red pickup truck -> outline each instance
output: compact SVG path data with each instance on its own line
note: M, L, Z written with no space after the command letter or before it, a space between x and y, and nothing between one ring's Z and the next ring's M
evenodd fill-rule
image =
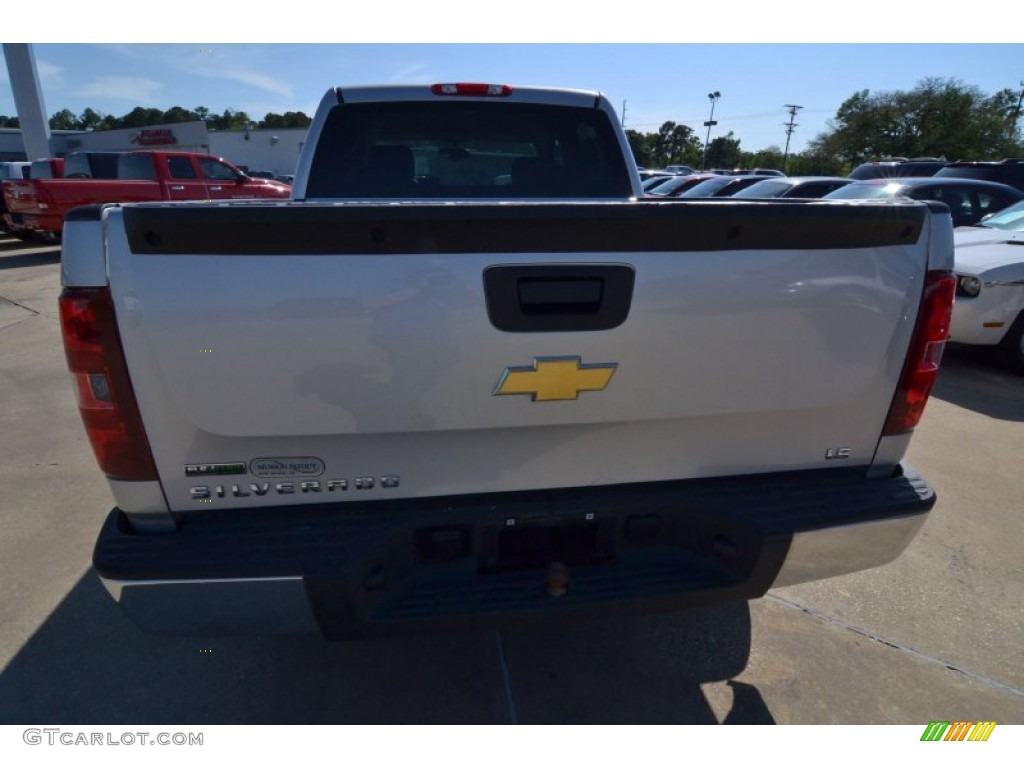
M90 174L88 162L76 164L74 154L65 159L64 178L28 179L4 184L3 192L6 208L4 219L7 230L24 239L36 239L54 242L60 239L66 214L73 208L96 203L177 200L217 200L271 198L288 199L291 193L290 186L271 180L250 178L236 167L217 157L197 153L153 151L123 152L117 159L116 178L97 178ZM72 171L81 166L79 173Z

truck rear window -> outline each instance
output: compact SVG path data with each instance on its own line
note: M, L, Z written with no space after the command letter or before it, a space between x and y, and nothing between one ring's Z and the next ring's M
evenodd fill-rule
M119 153L94 152L96 153L83 152L66 155L64 166L64 178L118 179L118 167Z
M617 138L604 112L594 109L502 102L448 102L341 104L330 112L315 153L306 193L309 198L622 198L632 196L630 179Z

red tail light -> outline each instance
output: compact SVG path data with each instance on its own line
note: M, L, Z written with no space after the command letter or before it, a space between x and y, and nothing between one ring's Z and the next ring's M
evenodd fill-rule
M101 469L108 477L119 480L144 481L157 479L155 466L131 385L115 320L113 302L108 287L95 288L65 288L59 299L62 331L68 366L74 380L79 409L89 439Z
M507 85L500 85L476 83L449 83L447 84L435 84L431 86L431 92L435 95L460 96L510 96L513 89Z
M956 279L952 273L947 271L929 271L926 276L921 303L906 361L883 431L883 436L897 435L913 430L919 423L932 388L938 376L939 366L949 332Z

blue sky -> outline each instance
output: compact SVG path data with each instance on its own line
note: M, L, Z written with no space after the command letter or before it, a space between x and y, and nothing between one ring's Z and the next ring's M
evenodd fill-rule
M324 91L333 85L464 80L598 89L604 92L620 112L625 101L626 126L649 133L668 119L692 127L703 140L710 106L708 91L720 91L712 137L733 131L743 149L751 151L785 143L786 104L802 105L790 151L801 151L807 141L826 129L840 104L857 90L908 90L927 77L954 78L989 94L1003 88L1019 89L1024 73L1024 45L1000 43L948 44L921 42L906 43L652 42L591 43L582 34L575 43L486 42L386 43L220 43L204 41L179 43L33 43L48 114L67 107L78 114L87 107L118 116L139 105L164 109L174 106L243 110L256 119L268 112L304 111L311 115ZM7 73L0 71L0 114L15 114ZM471 18L477 26L459 28L469 39L500 39L501 35L483 34L487 19ZM206 25L212 30L232 28L241 39L259 39L258 33L228 21ZM459 40L435 19L418 37ZM736 31L737 39L770 40L772 35ZM393 39L417 39L398 27ZM350 19L346 34L357 39ZM596 38L614 40L614 36L595 34ZM284 27L278 39L290 39ZM526 39L521 31L511 39Z

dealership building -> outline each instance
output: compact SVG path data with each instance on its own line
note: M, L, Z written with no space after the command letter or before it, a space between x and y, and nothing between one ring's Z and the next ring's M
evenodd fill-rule
M203 152L220 157L249 171L267 171L276 176L294 174L300 153L307 134L307 128L265 129L254 128L222 131L209 129L203 120L127 129L92 131L50 131L51 156L60 157L75 151L128 151L136 149ZM28 157L20 129L0 129L0 162L36 159Z

